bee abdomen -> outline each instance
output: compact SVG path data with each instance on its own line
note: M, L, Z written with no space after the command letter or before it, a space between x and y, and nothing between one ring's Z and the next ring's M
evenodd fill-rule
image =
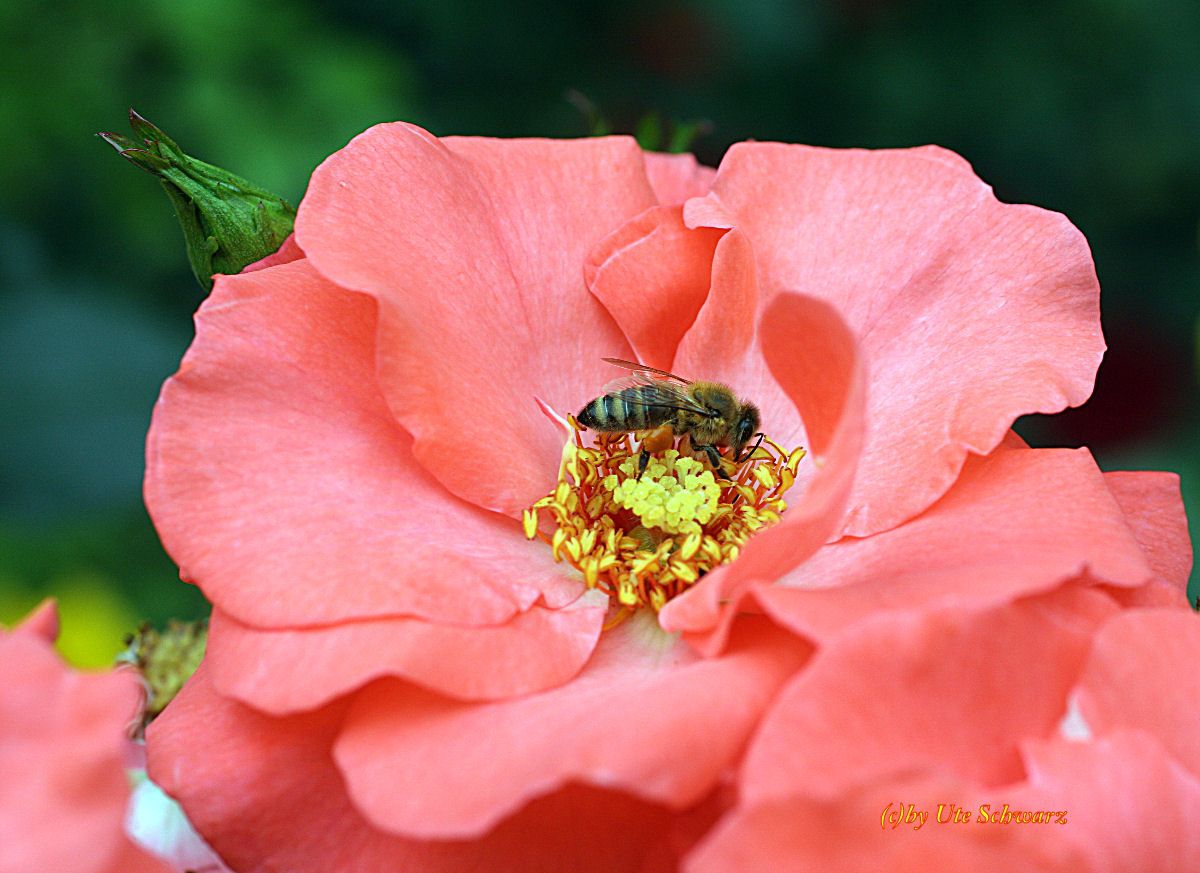
M652 406L648 405L653 399L649 390L641 387L631 387L612 395L614 406L619 404L621 408L621 416L626 428L632 430L641 430L651 426L651 419L655 410Z
M598 397L585 406L578 416L579 422L585 426L600 431L617 431L627 429L624 423L625 403L615 394L607 394Z
M597 398L583 407L576 417L579 423L585 427L597 430L601 429L599 417L604 414L602 408L596 409L602 398Z
M581 425L600 431L628 431L645 429L661 422L653 421L655 408L647 403L653 398L645 395L646 389L639 387L631 387L621 391L600 396L586 405L577 417Z

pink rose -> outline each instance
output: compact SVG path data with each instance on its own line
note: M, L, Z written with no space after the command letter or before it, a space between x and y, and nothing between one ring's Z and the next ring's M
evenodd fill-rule
M197 338L157 405L147 451L146 501L168 551L215 605L205 665L149 733L150 770L234 870L672 869L703 838L688 865L719 863L723 833L770 834L755 822L765 803L854 804L866 787L897 776L985 787L1030 777L1025 742L1052 737L1097 629L1125 605L1149 602L1182 611L1187 556L1175 479L1153 473L1104 477L1085 450L1029 449L1009 429L1017 415L1083 403L1103 352L1095 274L1084 238L1058 214L998 202L958 156L934 148L864 153L751 142L732 147L715 176L689 159L644 155L625 137L566 142L438 138L405 123L370 129L316 170L286 250L244 275L221 278L197 316ZM726 383L762 408L762 429L782 450L740 472L741 494L695 472L654 468L644 488L681 487L689 508L654 560L622 543L646 507L612 508L616 484L640 485L577 447L561 424L615 377L606 355ZM944 725L948 743L886 743L890 713L922 714L914 738ZM977 639L1054 667L1016 673L976 662ZM847 851L879 812L845 821ZM802 749L785 741L797 723L814 734ZM905 703L906 683L916 680L924 711ZM970 744L984 723L986 755Z
M156 873L170 869L134 845L123 830L131 787L126 772L131 745L126 733L139 714L141 691L137 676L127 669L89 675L69 670L52 648L59 625L53 605L45 604L12 632L0 629L0 786L0 873L33 873L37 871L70 871L74 873Z

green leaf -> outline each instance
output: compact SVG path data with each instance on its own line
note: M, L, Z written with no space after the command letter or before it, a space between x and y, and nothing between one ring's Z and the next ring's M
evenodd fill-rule
M640 147L646 151L658 151L662 149L663 135L663 127L660 115L656 112L649 112L641 117L636 126L634 135Z

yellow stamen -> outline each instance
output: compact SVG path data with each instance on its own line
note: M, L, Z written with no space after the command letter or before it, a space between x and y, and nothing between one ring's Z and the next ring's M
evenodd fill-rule
M561 527L553 533L551 544L553 558L557 561L561 561L560 550L565 540L567 539L568 533L566 528Z
M759 466L753 469L753 476L761 483L763 487L769 489L773 487L776 483L773 478L770 470L761 466Z
M621 624L628 618L633 615L635 610L626 608L618 611L612 618L607 621L603 627L605 631L611 630Z
M584 446L581 427L571 418L574 432L564 448L555 490L523 512L521 522L526 538L548 541L555 561L566 561L580 571L587 587L605 591L619 610L605 628L613 627L642 605L658 610L713 568L736 559L742 546L756 531L777 522L788 504L781 498L794 484L804 448L787 451L770 439L737 465L725 457L721 463L733 481L717 478L706 459L680 453L680 445L654 455L639 479L639 456L627 434L599 434L594 447ZM552 534L538 531L542 523L553 525Z
M522 520L523 524L523 528L526 538L531 540L535 538L538 527L538 515L535 509L530 508L523 511L523 515Z

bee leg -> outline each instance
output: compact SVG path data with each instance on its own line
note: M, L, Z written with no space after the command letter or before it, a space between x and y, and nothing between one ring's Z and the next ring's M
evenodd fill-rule
M704 451L717 477L730 481L730 477L725 473L721 464L721 456L714 445L706 445L700 446L698 445L693 448Z
M651 456L650 452L643 447L639 452L638 473L636 479L638 482L647 467Z

